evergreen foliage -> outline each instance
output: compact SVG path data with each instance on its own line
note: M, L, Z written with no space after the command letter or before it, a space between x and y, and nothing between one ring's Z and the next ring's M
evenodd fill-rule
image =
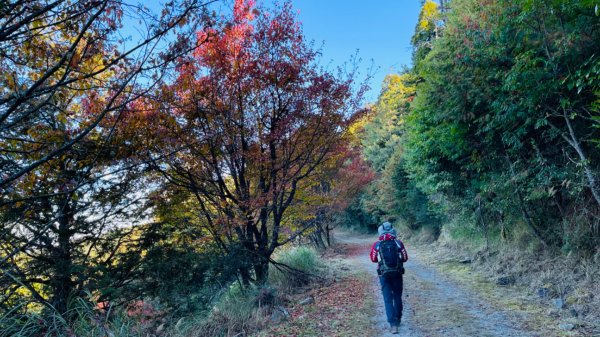
M595 250L600 239L599 223L596 215L599 209L597 178L598 170L598 58L596 54L600 47L600 22L594 1L563 1L453 0L447 13L436 12L439 7L426 0L413 39L414 51L413 68L402 75L406 83L416 83L411 96L390 90L389 79L375 107L375 114L365 128L363 154L381 175L363 195L380 209L367 204L365 210L373 214L398 217L413 229L447 223L451 233L489 240L520 240L549 248L588 254ZM388 108L390 99L407 103Z

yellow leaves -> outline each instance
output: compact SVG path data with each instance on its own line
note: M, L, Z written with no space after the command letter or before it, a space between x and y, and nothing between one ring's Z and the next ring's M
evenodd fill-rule
M387 75L384 81L380 102L389 105L396 105L395 102L408 99L410 97L415 95L416 91L416 87L414 84L415 80L415 76L409 72L405 74L391 74Z
M102 52L103 50L102 45L94 45L93 41L88 37L81 40L77 46L75 54L73 58L77 63L77 69L84 74L90 74L102 70L110 62L107 58L106 54ZM95 79L102 80L107 79L115 74L111 71L103 71L100 77L94 76Z
M182 17L178 23L178 25L180 28L184 27L187 23L187 19L186 17Z
M59 122L64 125L66 125L68 121L66 114L62 113L58 113L56 117Z
M33 29L37 29L43 26L44 24L44 22L42 20L38 19L32 21L31 25Z
M348 132L350 136L354 138L355 137L359 135L364 129L364 127L368 124L370 120L370 116L369 114L365 114L365 115L360 118L359 118L352 123L348 128Z
M438 4L430 0L427 0L423 6L421 12L418 26L419 25L420 29L424 30L433 29L436 21L438 21L440 17L440 13L438 8Z
M5 83L8 89L15 91L18 90L17 85L15 79L15 77L8 74L9 73L4 73L5 76L4 77Z

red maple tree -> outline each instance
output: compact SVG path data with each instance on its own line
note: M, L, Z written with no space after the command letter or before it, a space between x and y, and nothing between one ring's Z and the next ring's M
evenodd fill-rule
M306 226L285 217L286 210L297 201L297 193L303 182L317 174L319 167L335 158L335 150L341 149L348 118L355 109L358 98L352 92L353 77L341 78L323 69L317 64L319 53L307 43L290 4L279 5L269 12L256 7L253 0L236 0L232 17L221 25L197 32L197 40L205 42L189 57L180 61L178 79L164 94L171 103L167 110L168 135L161 138L174 141L162 141L163 153L177 153L157 165L170 183L170 188L189 194L198 217L194 220L206 229L222 247L224 253L230 253L239 246L240 274L245 281L263 282L268 274L268 263L274 250L306 231Z

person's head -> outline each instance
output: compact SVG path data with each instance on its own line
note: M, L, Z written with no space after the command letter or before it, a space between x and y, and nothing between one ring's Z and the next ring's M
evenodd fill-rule
M386 234L390 234L394 236L397 236L396 230L392 227L392 225L389 221L385 221L379 226L378 231L379 236Z

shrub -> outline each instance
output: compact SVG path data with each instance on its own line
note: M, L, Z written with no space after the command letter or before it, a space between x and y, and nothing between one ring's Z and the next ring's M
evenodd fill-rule
M269 273L269 281L272 285L283 288L293 288L305 286L313 278L320 275L323 267L318 258L317 252L313 248L301 246L278 252L275 256L276 265L271 263Z
M209 315L199 318L192 316L180 319L174 328L173 336L197 337L204 336L230 336L235 335L241 332L248 333L261 329L268 321L267 317L271 308L260 306L256 299L263 293L262 288L258 289L244 289L237 283L233 283L222 295L219 300L215 303Z
M156 326L144 325L130 317L122 310L100 310L91 302L83 298L75 298L69 305L68 311L63 315L51 309L43 310L42 312L30 311L23 313L17 313L21 308L17 307L0 315L0 337L24 337L51 336L56 337L85 336L100 336L131 337L148 335ZM67 321L64 317L71 317L72 321Z

